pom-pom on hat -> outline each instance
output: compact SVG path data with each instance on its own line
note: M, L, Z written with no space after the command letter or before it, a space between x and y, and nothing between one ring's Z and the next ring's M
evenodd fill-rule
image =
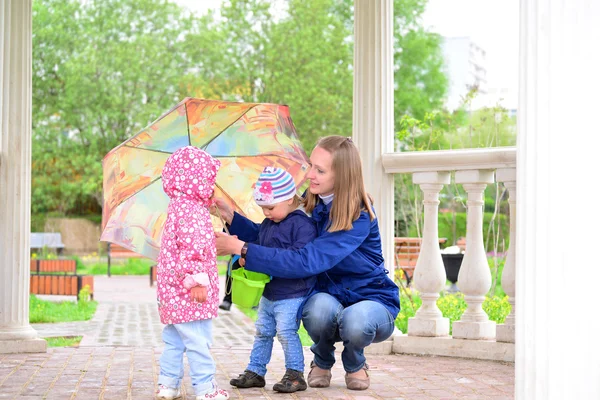
M291 175L283 169L272 167L265 167L265 168L259 177L255 185L253 194L255 202L260 206L266 206L275 204L293 198L296 194L296 189L294 181Z

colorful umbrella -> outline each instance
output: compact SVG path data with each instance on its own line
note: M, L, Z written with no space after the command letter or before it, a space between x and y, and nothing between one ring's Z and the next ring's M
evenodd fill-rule
M252 187L265 166L276 166L289 172L294 178L297 188L304 184L309 167L309 161L296 134L287 106L274 104L226 102L191 98L186 98L132 138L110 151L103 160L103 185L104 197L101 240L117 244L152 259L157 259L160 243L160 239L169 200L162 188L161 174L164 163L171 153L184 146L192 145L202 149L221 161L222 165L218 173L215 195L225 198L236 211L257 222L264 218L261 209L253 202ZM215 229L219 228L221 224L215 223Z

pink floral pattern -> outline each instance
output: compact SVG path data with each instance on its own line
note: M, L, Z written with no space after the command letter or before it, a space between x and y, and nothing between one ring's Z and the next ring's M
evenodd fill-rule
M207 153L192 146L187 146L174 152L166 162L162 172L163 188L171 200L168 207L157 265L157 296L159 312L162 324L175 324L217 317L219 286L216 258L216 248L214 231L208 208L211 203L217 172L221 164ZM190 296L190 290L185 288L183 282L188 275L204 274L208 275L207 300L202 303L195 303Z
M255 188L254 195L255 200L268 203L274 202L273 201L274 196L271 182L258 182L260 183L255 184L259 186Z

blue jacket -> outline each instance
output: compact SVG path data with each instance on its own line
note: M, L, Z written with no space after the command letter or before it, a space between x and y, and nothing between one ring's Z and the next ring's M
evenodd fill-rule
M399 312L400 308L398 287L387 275L382 254L381 241L377 219L371 221L368 213L364 210L349 231L327 232L331 206L320 202L313 211L312 216L317 225L318 237L302 248L290 250L260 246L253 244L249 244L246 257L248 269L273 276L291 278L302 278L318 275L315 292L325 292L331 294L345 307L349 306L363 300L375 301L385 306L394 319ZM259 226L236 213L231 225L231 231L236 233L240 239L249 242L244 237L258 231Z
M300 249L317 237L317 230L314 221L301 210L296 210L291 213L283 220L278 223L265 219L258 227L258 231L239 232L239 239L252 243L271 248L288 249L296 250ZM316 276L309 276L289 278L271 274L273 279L265 286L263 296L271 301L302 297L305 296L313 290L316 280ZM257 270L251 266L251 261L247 260L246 268L250 270ZM233 227L232 232L238 233ZM240 216L236 218L244 218Z

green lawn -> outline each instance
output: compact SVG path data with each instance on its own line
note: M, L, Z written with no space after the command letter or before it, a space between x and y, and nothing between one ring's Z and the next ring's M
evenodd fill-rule
M149 275L150 267L156 264L156 262L152 260L143 258L131 258L111 262L111 275ZM77 266L77 273L81 275L108 275L108 266L106 262L84 262L78 259ZM217 261L218 265L219 275L225 275L227 268L226 264L229 258L228 257L218 257Z
M30 323L53 323L62 322L83 321L90 320L95 313L97 306L97 302L81 300L78 302L56 302L41 300L34 295L30 295Z
M111 275L148 275L151 266L156 264L154 260L130 258L125 260L113 261L110 268ZM83 275L108 275L108 266L106 262L99 262L89 263L77 262L77 273Z
M48 347L77 347L82 339L82 336L75 336L73 337L60 337L44 338L47 342Z

